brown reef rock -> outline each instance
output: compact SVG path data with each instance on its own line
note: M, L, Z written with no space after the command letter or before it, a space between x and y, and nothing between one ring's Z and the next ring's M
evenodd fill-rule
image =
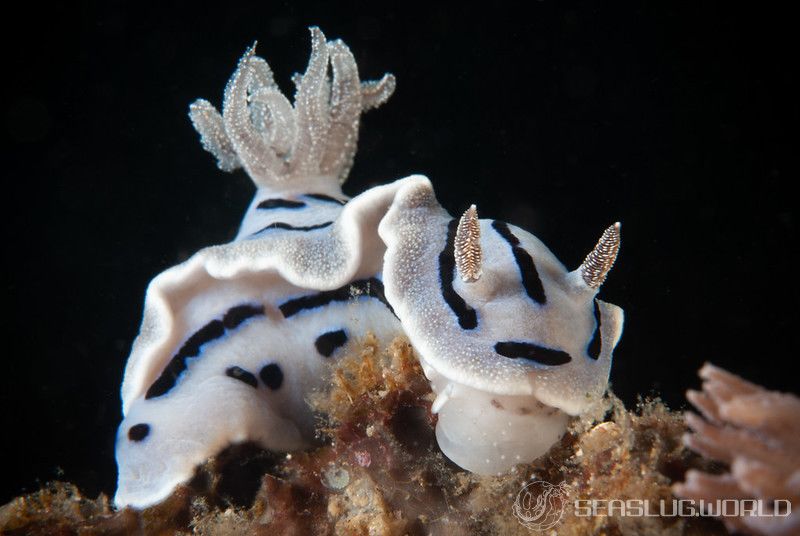
M552 526L544 534L574 535L727 534L723 525L714 519L626 515L608 507L591 516L574 509L574 499L599 501L635 499L655 503L674 500L670 486L692 468L709 470L710 464L684 447L680 439L686 428L682 417L656 400L640 402L634 412L626 410L617 398L610 394L595 414L573 422L569 432L543 457L499 477L481 477L461 470L440 453L433 433L436 417L429 412L433 396L409 342L398 338L387 348L380 348L374 336L364 337L359 351L335 364L330 391L313 395L309 402L319 414L320 447L307 452L277 455L248 444L235 445L200 467L194 479L161 504L141 511L126 509L115 512L104 495L94 500L85 499L72 484L56 483L0 507L0 535L222 534L285 535L533 535L543 507Z

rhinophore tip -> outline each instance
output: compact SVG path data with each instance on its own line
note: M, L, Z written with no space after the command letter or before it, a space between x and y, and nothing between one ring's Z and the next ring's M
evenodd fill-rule
M464 213L460 219L456 233L454 247L455 264L459 275L464 282L475 282L482 276L482 252L480 242L480 226L476 208L473 203Z
M616 222L605 230L593 250L589 253L579 269L583 280L587 286L593 289L598 289L604 282L617 257L620 246L621 238L621 226L620 222Z

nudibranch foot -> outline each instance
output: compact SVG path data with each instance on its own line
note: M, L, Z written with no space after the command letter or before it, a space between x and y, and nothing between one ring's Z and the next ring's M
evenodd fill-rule
M546 406L531 396L501 396L462 386L450 387L449 398L438 411L439 419L436 428L436 436L439 447L448 458L464 469L481 475L494 475L506 472L517 464L530 462L545 454L561 437L567 429L569 416L556 408Z

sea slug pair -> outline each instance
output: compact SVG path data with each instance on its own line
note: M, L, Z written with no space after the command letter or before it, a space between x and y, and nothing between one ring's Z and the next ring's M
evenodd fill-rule
M128 360L121 392L124 417L118 432L115 452L120 472L115 505L142 508L161 501L192 476L196 466L234 442L253 441L274 452L301 449L314 445L314 420L306 395L326 385L330 362L348 351L356 338L371 331L384 344L402 333L412 342L436 397L431 410L439 414L435 435L444 454L463 469L492 475L541 456L564 433L569 416L582 413L605 393L614 348L622 332L623 310L595 298L616 257L620 243L620 224L610 225L581 266L569 272L534 235L504 222L479 219L474 206L455 219L439 205L429 179L416 175L372 188L350 200L340 191L356 152L360 114L385 102L396 87L392 74L374 82L361 82L354 57L342 41L328 41L319 29L311 27L312 49L306 73L295 76L296 93L294 105L279 91L268 65L252 48L245 53L225 90L221 115L208 101L198 100L190 106L190 116L205 146L225 172L243 167L258 188L234 242L202 249L188 260L158 275L148 286L142 324Z

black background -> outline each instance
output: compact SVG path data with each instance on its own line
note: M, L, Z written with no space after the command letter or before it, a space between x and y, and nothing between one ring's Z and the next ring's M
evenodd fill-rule
M28 13L4 20L3 45L6 95L3 100L4 308L0 414L0 503L59 475L91 493L114 490L113 436L121 413L118 390L127 353L138 328L145 286L153 276L204 246L231 240L254 187L243 173L224 175L201 147L186 114L189 102L201 96L219 106L223 88L239 57L255 38L285 91L291 91L290 74L304 69L309 50L308 25L318 24L330 39L342 37L356 56L364 80L395 72L399 88L386 106L367 115L347 194L419 171L432 178L441 203L454 214L476 201L482 217L504 219L534 232L570 267L576 267L609 223L623 221L623 248L601 297L626 309L626 328L611 371L614 389L630 404L641 394L660 393L672 407L684 406L683 390L697 384L695 370L707 359L776 389L798 390L793 368L797 347L796 199L789 191L798 114L793 19L783 12L718 5L543 1L515 13L494 2L478 9L404 5L402 10L370 3L356 8L258 2L258 6L155 8L106 2L70 8L28 7Z

